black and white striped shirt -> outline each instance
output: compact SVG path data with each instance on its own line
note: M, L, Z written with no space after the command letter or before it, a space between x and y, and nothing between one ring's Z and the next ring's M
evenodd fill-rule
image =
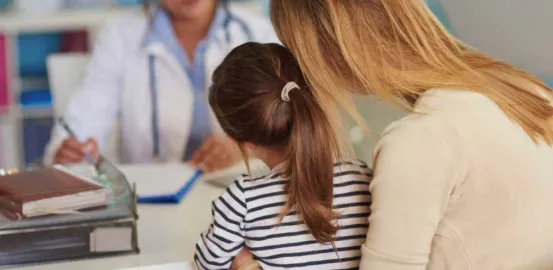
M246 245L264 269L358 269L361 253L360 248L365 239L368 228L368 217L370 213L371 196L369 190L369 185L373 172L362 162L344 162L335 164L333 205L336 212L340 214L338 218L339 229L335 237L336 252L330 244L319 244L312 236L305 225L299 222L293 211L278 224L278 217L287 200L287 196L284 191L284 184L287 180L281 178L279 172L274 172L265 177L251 180L248 176L238 180L229 186L223 195L213 202L213 222L207 232L201 235L196 246L195 262L199 269L229 269L233 258Z

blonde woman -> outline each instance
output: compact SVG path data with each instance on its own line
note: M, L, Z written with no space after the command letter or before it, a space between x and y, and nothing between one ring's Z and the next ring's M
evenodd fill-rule
M390 125L382 135L375 151L375 177L371 185L373 199L369 230L362 252L361 269L380 270L409 269L553 269L553 147L552 96L549 89L534 76L468 47L448 34L421 0L272 0L271 14L277 33L283 42L296 56L319 101L326 105L338 101L356 115L346 91L372 95L394 104L408 104L411 115ZM245 256L236 258L237 265L244 262Z

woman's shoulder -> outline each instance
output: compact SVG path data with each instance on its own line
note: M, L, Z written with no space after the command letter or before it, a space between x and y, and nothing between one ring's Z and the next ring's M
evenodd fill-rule
M466 121L474 116L467 111L474 109L467 104L473 104L480 103L484 97L475 93L450 90L431 90L423 95L417 102L414 107L412 112L406 116L388 125L381 134L375 150L375 155L383 151L396 151L399 153L390 153L393 155L404 155L407 149L417 149L421 158L425 157L425 149L442 149L445 155L455 157L458 159L464 156L463 152L465 149L467 131L472 130L474 122Z
M415 105L412 112L407 116L388 125L383 132L377 145L377 152L384 148L400 151L413 145L417 145L422 157L426 148L438 147L442 149L457 162L466 162L467 153L500 137L506 133L511 133L516 128L496 104L489 98L474 91L466 90L434 89L428 91L421 96Z
M415 112L429 114L443 114L447 112L452 112L459 113L459 110L466 112L458 115L464 115L468 112L467 109L475 109L479 110L486 109L493 109L497 107L493 101L484 95L469 89L432 89L424 93L415 104L414 109Z
M432 89L428 91L421 96L414 106L412 112L405 117L391 124L388 128L390 130L412 131L425 129L435 133L453 132L457 132L461 129L465 130L478 127L476 118L480 119L484 118L490 120L496 118L505 118L504 114L494 102L485 95L469 90Z

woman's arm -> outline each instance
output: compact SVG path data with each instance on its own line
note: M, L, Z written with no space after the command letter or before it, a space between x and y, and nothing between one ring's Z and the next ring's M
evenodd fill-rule
M123 46L119 25L110 25L103 30L100 34L90 61L86 71L85 76L79 89L75 92L70 101L64 117L66 122L70 125L78 137L79 141L85 141L91 138L96 140L100 148L104 147L110 135L116 121L120 105L120 96L122 89L122 83L121 76L123 68L122 58ZM59 125L56 125L53 130L51 139L46 149L45 158L44 163L51 164L56 153L68 135Z
M375 175L371 185L372 201L370 221L370 225L366 241L362 248L362 256L361 269L413 270L426 269L431 251L433 237L444 214L456 182L456 175L453 169L456 165L448 145L444 144L435 133L420 122L400 122L386 131L378 145L375 157Z
M230 270L258 270L262 269L258 262L255 260L253 254L245 247L243 247L238 254L234 257Z
M217 269L229 269L235 256L239 253L244 246L244 242L245 234L243 221L247 211L243 185L242 181L236 181L229 186L223 195L213 202L212 216L213 215L212 223L206 233L201 234L196 246L196 253L194 259L197 267L202 270Z

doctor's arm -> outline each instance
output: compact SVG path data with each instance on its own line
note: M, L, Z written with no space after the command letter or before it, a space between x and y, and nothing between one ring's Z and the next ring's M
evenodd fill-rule
M188 162L193 166L197 167L204 173L216 171L232 166L242 159L242 153L236 142L225 136L212 136L205 139L201 146L196 150Z
M78 150L87 151L94 156L100 149L104 148L112 131L119 112L120 102L120 97L122 89L121 75L122 69L122 45L121 36L115 24L107 27L100 33L82 83L70 99L64 118L77 137L76 139L70 138L66 131L57 123L53 129L51 139L46 149L44 159L44 164L50 164L58 162L69 163L81 161L84 156ZM88 142L83 144L80 142Z
M429 261L433 238L440 222L445 213L453 189L455 184L451 151L430 130L420 123L408 123L390 128L384 133L378 145L375 160L375 175L371 185L371 191L373 200L369 219L370 225L366 241L362 248L361 269L416 270L425 270Z

